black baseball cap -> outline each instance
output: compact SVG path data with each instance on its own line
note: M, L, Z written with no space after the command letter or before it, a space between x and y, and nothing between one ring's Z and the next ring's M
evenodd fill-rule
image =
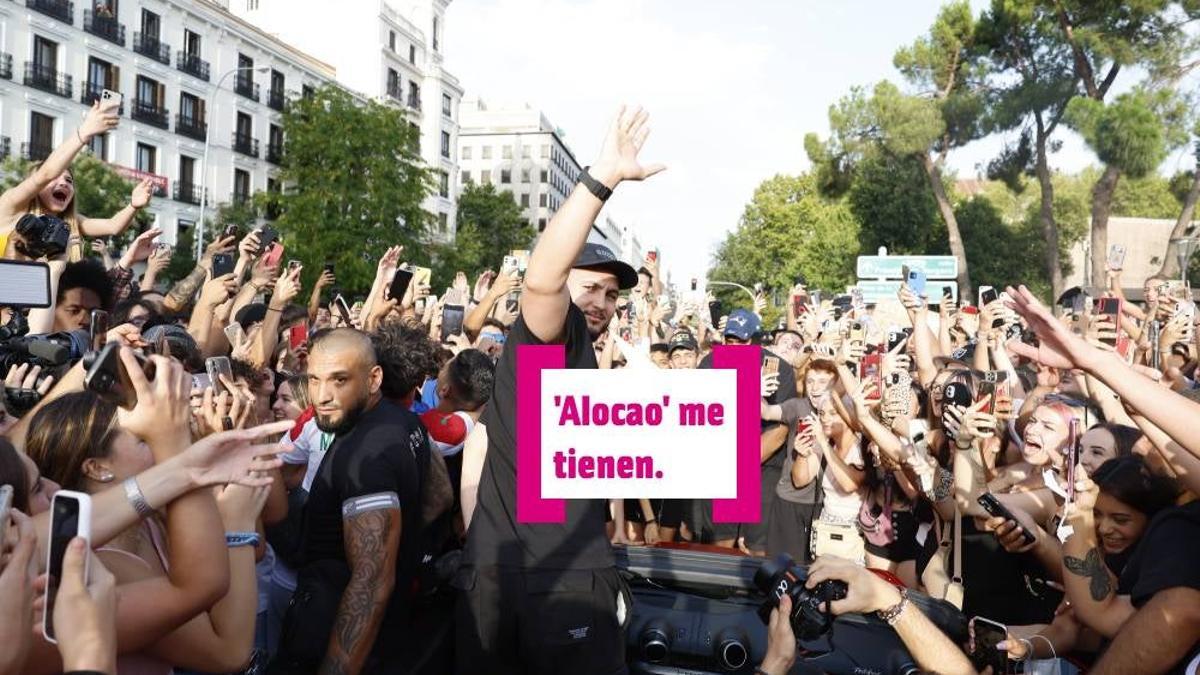
M619 288L623 290L635 287L638 282L638 274L632 266L622 261L607 247L593 242L587 242L573 264L572 268L598 269L610 272L617 277Z
M678 330L670 337L669 346L669 353L679 349L686 349L694 351L698 351L698 344L695 338L689 330Z

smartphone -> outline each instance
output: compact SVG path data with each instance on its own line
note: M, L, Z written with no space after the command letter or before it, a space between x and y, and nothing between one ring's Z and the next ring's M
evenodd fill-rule
M287 270L290 272L300 268L304 265L302 262L298 260L293 259L288 261L287 266Z
M270 246L278 241L278 232L272 227L266 224L259 232L259 255L266 251Z
M335 263L331 262L326 262L323 267L323 271L334 275L335 267Z
M1109 298L1096 298L1094 305L1094 310L1097 315L1106 315L1112 317L1114 326L1120 335L1120 317L1123 310L1121 298ZM1116 346L1119 340L1106 339L1102 340L1109 345Z
M980 381L975 402L986 400L989 401L984 411L989 415L995 413L996 400L1007 378L1007 371L985 371Z
M235 268L235 262L234 257L230 254L217 254L213 256L212 267L213 278L220 277L234 272Z
M1079 452L1082 435L1080 431L1078 419L1071 419L1069 426L1069 438L1064 457L1065 472L1067 484L1066 488L1067 494L1066 500L1068 504L1073 502L1075 483L1075 467L1079 460Z
M865 382L869 380L874 383L875 387L873 393L869 396L869 400L880 400L883 391L882 368L882 354L875 352L864 356L859 366L859 374L860 380Z
M426 267L413 266L411 269L413 273L413 283L415 283L417 287L424 286L429 286L431 283L431 269Z
M719 323L720 318L722 315L722 307L720 301L714 301L709 303L710 321L710 325L716 327Z
M692 291L696 291L698 286L698 281L696 278L692 278L690 282L690 288Z
M973 637L971 659L976 668L982 671L991 665L993 675L1002 675L1012 672L1011 662L1006 652L997 648L998 644L1007 639L1007 627L1002 624L977 616L971 619L970 626Z
M235 224L230 224L225 227L220 238L225 239L231 237L240 238L240 232L239 227Z
M104 345L106 341L106 335L109 329L109 317L108 312L101 310L92 310L90 316L89 335L89 339L92 351L99 351Z
M266 249L266 252L263 258L263 264L267 267L274 267L278 266L284 253L284 246L276 241Z
M206 372L211 382L215 396L228 391L225 380L232 382L233 378L232 368L230 358L223 356L206 358L205 365Z
M800 296L796 296L792 298L792 313L794 318L797 318L808 311L808 308L804 297Z
M658 257L658 250L652 250L647 253L647 259L651 262L656 262Z
M192 374L192 389L201 391L212 386L211 378L206 374Z
M402 265L397 268L389 286L388 297L398 301L402 300L415 273L405 265Z
M84 387L102 398L126 409L131 409L137 404L137 395L124 364L119 355L120 342L107 343L92 359L84 358L84 364L87 369L84 380ZM148 380L154 380L154 364L135 350L134 355Z
M799 437L809 433L811 429L811 427L808 421L804 419L802 419L797 422L795 433L796 436Z
M861 322L855 321L850 326L848 338L851 342L865 342L865 329Z
M523 276L527 270L529 259L531 254L529 250L512 250L509 254L517 260L517 271Z
M1111 270L1117 271L1122 270L1126 255L1126 247L1119 244L1114 244L1110 246L1108 257L1108 265Z
M111 110L119 109L123 102L123 94L109 89L103 89L100 96L101 108Z
M9 520L13 495L13 489L11 485L0 485L0 551L4 550L6 537L9 527Z
M763 359L762 368L766 374L775 374L779 372L779 359L774 357L766 357Z
M894 328L889 330L887 335L886 350L889 353L896 349L901 343L909 337L910 333L910 329Z
M338 312L346 326L352 325L351 317L349 307L341 294L335 295L334 302Z
M87 542L83 577L85 581L88 577L88 565L91 553L91 497L86 493L64 490L58 490L52 499L51 514L47 556L47 582L44 601L43 634L48 642L57 643L53 624L54 604L63 572L63 560L69 543L76 537L83 537Z
M225 327L224 331L223 331L231 347L235 347L243 342L246 337L245 331L240 324L236 322L233 322Z
M447 304L443 306L441 329L441 341L445 343L450 336L460 334L462 331L465 312L465 307L461 305L453 305Z
M292 351L295 352L306 344L308 339L308 326L306 322L300 322L289 327L289 346Z
M979 290L979 301L978 306L982 308L998 299L998 293L994 287L988 286L982 286Z
M920 270L910 270L906 277L906 284L913 292L919 296L924 296L926 291L926 286L927 278L926 273Z

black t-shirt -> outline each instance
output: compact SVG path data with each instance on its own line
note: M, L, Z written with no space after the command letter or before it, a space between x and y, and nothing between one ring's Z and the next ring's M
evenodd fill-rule
M400 500L402 523L395 588L384 626L404 615L396 610L404 607L424 542L421 532L421 483L429 458L430 448L428 436L416 415L385 400L381 401L362 415L351 430L337 436L323 459L313 482L304 513L302 558L307 566L316 563L327 565L332 561L347 562L344 544L342 506L346 499L393 491Z
M766 399L768 403L778 405L797 396L797 387L794 371L791 365L765 347L761 347L760 366L769 357L779 360L779 385L776 391ZM785 463L786 453L780 452L786 446L786 442L775 449L774 453L763 465L764 470L775 469L773 476L763 482L763 491L773 491L775 484ZM698 368L705 369L712 369L712 353L710 352L698 363ZM778 422L760 421L760 428L764 430Z
M550 569L593 569L613 566L614 559L605 528L606 501L602 500L566 500L566 517L563 523L522 524L516 520L516 364L518 345L546 345L529 330L522 316L518 316L511 329L495 372L493 393L481 421L487 426L488 448L478 490L478 500L468 533L463 562L481 565ZM569 369L595 369L598 365L584 314L570 302L564 324L565 367Z
M1182 587L1200 590L1200 502L1194 501L1186 505L1169 509L1158 514L1149 525L1121 576L1121 585L1130 589L1130 598L1133 606L1140 609L1157 593L1172 588ZM1200 643L1169 672L1182 673L1185 666L1200 655Z

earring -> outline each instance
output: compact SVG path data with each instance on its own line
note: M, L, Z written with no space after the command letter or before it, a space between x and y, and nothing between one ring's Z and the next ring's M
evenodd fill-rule
M114 480L114 476L111 472L106 472L101 475L100 480L106 483L110 482Z

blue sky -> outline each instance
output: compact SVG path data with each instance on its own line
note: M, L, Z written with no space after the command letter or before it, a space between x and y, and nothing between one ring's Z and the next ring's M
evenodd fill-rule
M797 174L808 167L802 139L810 131L828 134L827 108L856 85L871 85L883 78L900 79L891 64L896 48L913 40L929 27L942 3L937 0L753 0L738 2L663 0L454 0L448 12L445 39L446 64L471 94L498 103L530 103L566 132L566 140L582 163L591 163L609 119L620 103L640 103L651 112L652 135L642 155L668 164L668 171L643 184L621 187L608 205L614 218L637 225L646 241L659 246L677 284L706 273L715 246L734 228L756 185L777 173ZM950 165L961 176L970 177L998 151L1003 139L989 137L951 155ZM1074 172L1095 160L1077 139L1064 135L1064 148L1051 161L1056 168ZM1176 155L1166 169L1188 168L1188 161ZM988 3L972 0L976 12Z

